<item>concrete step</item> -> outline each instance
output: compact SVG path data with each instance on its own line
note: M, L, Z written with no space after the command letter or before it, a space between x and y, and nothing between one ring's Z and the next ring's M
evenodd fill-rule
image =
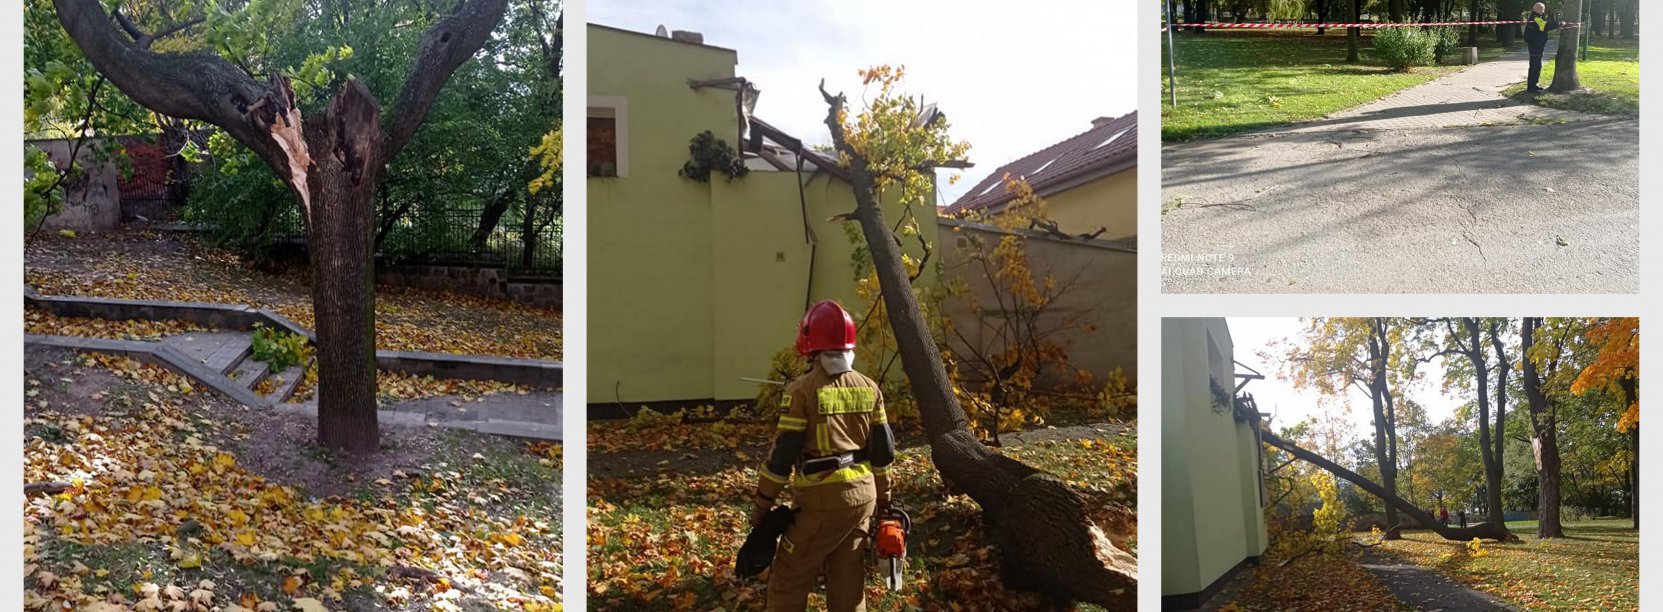
M252 341L249 336L244 335L229 340L203 360L206 366L223 374L229 374L251 354Z
M245 358L235 367L228 377L237 384L252 391L266 375L269 370L269 364L250 358Z
M193 332L167 337L162 342L166 345L175 349L209 368L222 374L227 374L251 352L252 341L249 333L230 331L210 331L208 332Z
M272 392L263 396L275 403L282 403L286 401L292 396L303 379L306 372L316 360L312 359L306 363L288 368L280 372L272 373L268 377L276 381Z

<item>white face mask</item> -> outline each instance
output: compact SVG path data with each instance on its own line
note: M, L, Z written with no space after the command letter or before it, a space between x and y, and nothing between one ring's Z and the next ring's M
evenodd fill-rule
M819 363L828 374L835 375L853 370L855 355L853 349L843 351L823 351L818 354Z

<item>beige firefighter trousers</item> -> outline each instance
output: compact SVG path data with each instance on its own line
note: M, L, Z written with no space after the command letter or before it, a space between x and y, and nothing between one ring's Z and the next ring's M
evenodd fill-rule
M865 551L869 525L875 509L875 490L869 477L860 482L853 483L855 490L815 492L810 495L796 494L798 510L793 523L779 543L768 582L766 609L770 612L796 612L806 610L808 597L820 575L825 575L828 612L865 612L864 596L866 578Z

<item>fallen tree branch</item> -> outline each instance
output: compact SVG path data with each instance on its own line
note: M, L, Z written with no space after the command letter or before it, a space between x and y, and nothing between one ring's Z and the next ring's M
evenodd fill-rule
M24 484L24 493L26 497L38 494L56 495L74 487L73 483L61 482L36 482Z

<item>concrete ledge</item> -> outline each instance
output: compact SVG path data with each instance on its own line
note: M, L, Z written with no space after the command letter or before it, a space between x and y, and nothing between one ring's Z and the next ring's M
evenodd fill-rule
M231 400L251 407L262 408L271 406L272 402L173 347L156 342L25 334L25 345L56 347L81 352L98 352L118 354L156 365L197 381Z
M180 320L211 328L246 331L258 324L303 336L315 344L315 334L274 311L234 305L68 296L42 296L25 285L25 306L41 309L59 316L116 320ZM377 367L383 370L445 378L490 380L541 387L556 388L563 384L563 366L560 362L506 357L377 350Z
M113 320L177 320L212 328L247 331L257 323L277 324L259 310L245 306L236 306L220 304L117 299L109 298L29 295L25 294L25 305L47 311L59 316Z
M539 387L558 388L563 384L563 366L560 362L505 357L461 355L423 352L377 351L377 364L379 369L419 375L428 375L441 378L492 380Z

